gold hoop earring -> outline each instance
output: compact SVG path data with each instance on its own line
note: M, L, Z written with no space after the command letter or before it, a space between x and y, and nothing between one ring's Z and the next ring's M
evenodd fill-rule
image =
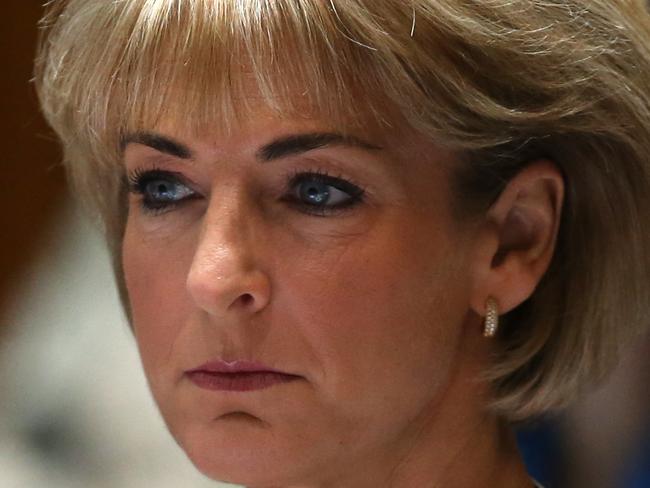
M486 313L484 325L484 331L483 333L484 337L494 337L496 333L498 326L498 306L495 299L489 296L486 301Z

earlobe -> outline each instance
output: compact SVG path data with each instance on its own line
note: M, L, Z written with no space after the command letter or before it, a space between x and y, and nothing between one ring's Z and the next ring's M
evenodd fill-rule
M527 165L509 181L497 200L486 213L482 229L478 235L477 250L475 261L475 282L471 305L478 314L485 315L485 299L493 295L499 304L499 312L503 314L515 308L531 295L547 269L554 254L564 197L564 181L560 170L552 161L538 160Z

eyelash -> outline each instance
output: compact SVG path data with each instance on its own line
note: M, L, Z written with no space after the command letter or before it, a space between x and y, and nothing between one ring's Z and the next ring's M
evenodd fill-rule
M154 168L146 170L137 169L127 176L127 187L129 192L140 196L140 208L147 214L155 216L172 210L185 201L197 198L196 193L177 201L171 201L166 203L156 202L149 202L147 198L147 186L150 182L158 180L164 180L170 182L179 183L187 187L183 178L177 173Z
M312 171L304 171L296 170L286 175L286 191L281 200L303 212L315 216L330 216L342 214L364 201L365 189L343 177L343 175L333 176L323 169L318 168ZM127 175L127 186L129 192L140 196L140 207L146 213L153 216L161 214L174 209L187 201L199 198L198 194L190 189L192 193L187 196L176 201L160 202L148 201L147 185L152 182L158 180L166 181L173 184L179 184L188 188L186 181L180 174L156 168L146 170L138 169ZM312 181L332 187L348 195L345 202L333 205L317 205L306 203L297 196L294 190L301 182Z
M305 213L316 216L339 215L344 213L364 201L365 189L359 185L354 183L341 174L334 176L330 174L324 169L319 168L311 171L306 171L295 170L285 176L287 193L282 199ZM305 181L312 181L332 187L342 192L346 193L348 197L345 202L333 205L315 205L307 203L301 200L293 194L293 189Z

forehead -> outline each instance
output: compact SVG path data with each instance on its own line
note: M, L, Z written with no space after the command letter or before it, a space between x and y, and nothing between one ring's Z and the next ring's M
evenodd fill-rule
M434 159L441 161L442 144L433 145L406 123L407 104L392 102L408 91L409 85L397 82L401 75L395 70L386 69L381 60L386 58L342 36L330 11L319 2L306 2L310 15L293 10L285 0L274 2L278 7L258 12L250 7L233 8L234 3L218 1L198 4L196 10L179 8L178 16L155 2L140 5L150 22L139 23L131 35L135 40L120 58L120 64L110 73L112 90L99 105L108 108L109 127L119 127L118 138L136 132L156 131L185 140L208 142L235 142L246 135L279 133L280 128L285 131L328 131L362 138L401 154L409 154L419 151L437 155ZM162 24L150 23L158 18ZM399 96L393 91L398 87Z
M442 165L451 164L455 157L455 153L425 136L399 120L383 125L370 118L365 122L333 120L324 118L305 101L302 110L281 112L270 108L258 93L252 93L247 103L259 101L258 105L247 112L246 117L238 118L226 127L217 121L213 124L207 123L198 130L194 127L185 125L183 119L171 117L160 119L156 125L143 127L142 133L158 135L180 142L191 148L188 152L203 156L227 157L236 155L258 156L261 149L277 141L285 141L292 138L305 138L301 147L336 147L351 150L371 150L396 166L410 161L409 166L416 166L416 162Z
M97 90L98 106L106 108L110 127L118 122L122 133L150 129L170 119L194 134L217 131L227 133L265 110L276 117L328 121L340 131L363 129L372 125L390 126L395 124L398 111L389 114L391 96L387 96L388 87L395 85L386 81L388 71L380 66L382 57L343 36L325 2L304 2L304 11L296 10L294 2L279 0L259 11L247 2L236 7L234 2L217 0L213 2L199 2L192 9L178 3L178 12L165 8L166 2L125 2L110 8L122 10L119 17L140 19L130 27L113 20L108 25L119 38L102 42L113 55L116 63L98 66L96 79L104 79L104 90Z
M337 95L334 91L328 104L319 104L309 88L309 82L297 79L288 80L277 92L275 85L269 86L261 82L250 61L239 63L236 75L236 82L219 90L214 86L205 92L206 106L219 97L224 101L221 107L212 105L214 109L210 114L206 107L201 108L185 102L194 98L196 87L178 82L164 88L165 110L157 110L148 104L149 100L134 100L142 114L135 123L127 124L124 133L152 132L170 135L180 139L207 142L220 142L262 138L283 133L328 132L383 143L414 133L398 111L384 107L385 113L380 117L358 96L359 103L355 107L336 103Z
M272 130L278 126L297 131L323 131L378 140L400 133L411 132L403 116L386 102L381 115L360 95L353 94L358 90L355 86L346 87L347 94L343 97L332 88L330 100L322 104L310 89L308 80L291 79L283 80L279 73L274 85L264 85L249 63L243 63L231 85L221 87L212 85L205 88L203 96L197 96L197 87L178 81L163 87L159 94L151 93L145 97L133 100L133 106L124 106L123 133L154 130L168 133L190 139L229 139L264 128ZM357 99L357 104L345 103L344 98Z

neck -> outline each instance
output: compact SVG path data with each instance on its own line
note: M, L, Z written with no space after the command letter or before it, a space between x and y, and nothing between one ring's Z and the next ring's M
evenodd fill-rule
M468 392L467 387L472 381L466 381L464 386L452 384L445 398L427 414L413 423L411 431L381 459L380 463L366 469L359 469L360 478L353 481L349 486L360 487L410 488L414 486L430 488L472 488L477 487L530 488L532 484L519 453L513 433L508 425L493 415L480 410L463 409L460 405L467 405ZM367 473L378 473L371 480ZM337 488L349 485L336 483ZM479 387L474 383L473 388Z
M492 343L473 331L480 330L480 324L470 324L460 346L456 371L452 374L445 393L427 411L417 423L413 435L404 437L410 445L409 451L403 451L402 458L397 462L391 475L383 485L374 485L395 488L418 486L430 488L471 488L475 487L530 488L532 484L519 453L513 431L507 423L485 408L491 396L490 385L480 379L490 361Z
M515 438L509 427L492 416L487 415L473 423L464 425L450 424L441 428L439 432L448 432L449 436L425 435L423 430L420 442L412 448L410 455L405 457L399 462L384 486L392 488L403 488L417 486L432 488L471 488L475 487L524 488L531 488L531 482L517 448Z

